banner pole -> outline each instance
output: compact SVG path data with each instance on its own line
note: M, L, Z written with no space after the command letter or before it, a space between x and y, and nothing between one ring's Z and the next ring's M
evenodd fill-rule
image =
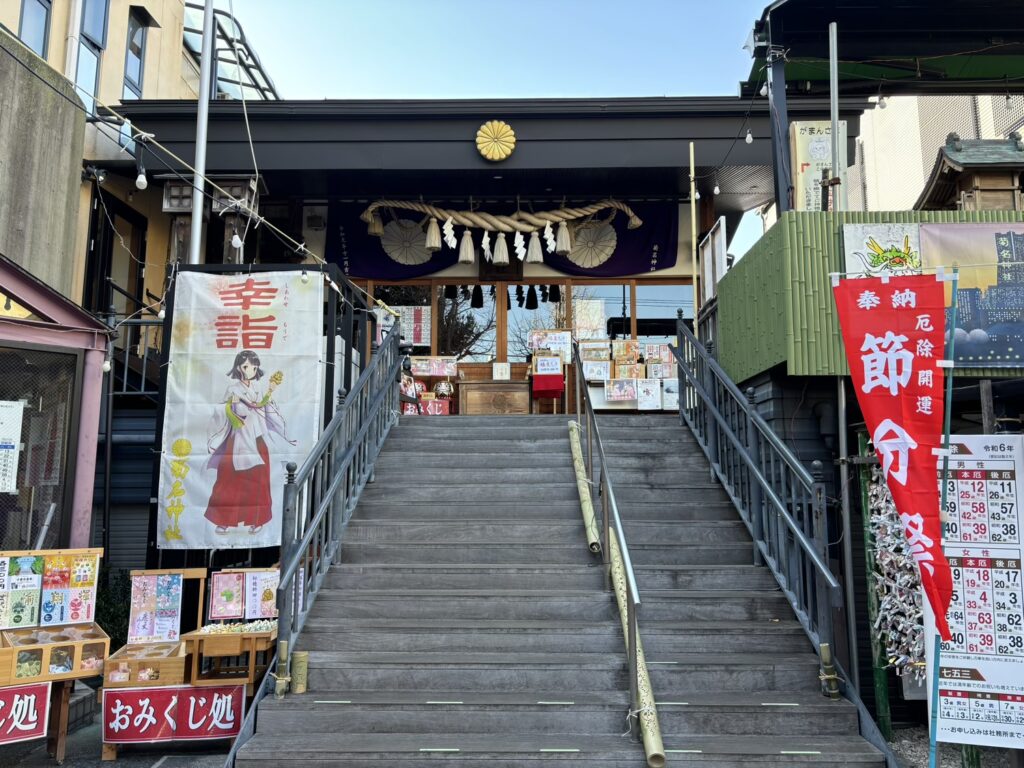
M944 523L948 486L949 456L954 366L954 344L958 305L958 270L954 268L952 276L952 295L950 321L948 328L948 337L945 356L949 366L946 370L945 406L943 435L942 480L940 519ZM939 681L941 646L941 637L936 633L934 644L932 668L930 672L932 686L931 691L931 709L929 735L929 768L937 768L937 730L939 699Z

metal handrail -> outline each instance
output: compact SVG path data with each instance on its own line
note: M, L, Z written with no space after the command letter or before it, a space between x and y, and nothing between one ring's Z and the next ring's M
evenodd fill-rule
M574 339L573 343L576 392L576 418L581 430L585 430L587 441L587 456L585 464L588 482L594 487L595 470L594 459L596 445L598 488L602 511L602 558L610 580L611 556L610 538L613 528L621 554L627 583L627 646L631 706L633 711L640 710L639 689L639 668L637 634L637 622L641 599L613 488L608 470L608 465L589 390L582 384L585 380L578 344Z
M277 677L279 693L283 693L290 679L290 655L330 567L341 548L343 531L366 484L372 481L374 464L386 437L398 416L398 379L402 359L399 348L400 328L397 322L390 330L370 363L364 370L301 467L289 463L284 491L281 564L281 573L277 594L278 620Z
M849 678L833 654L833 611L842 607L843 590L828 565L827 505L821 461L814 461L810 473L755 409L753 388L743 393L681 320L677 326L677 346L672 349L679 374L680 414L710 461L712 478L720 482L753 537L753 563L767 564L820 657L830 695L843 694L857 709L861 735L881 752L889 768L900 768L900 763L853 686L843 681Z

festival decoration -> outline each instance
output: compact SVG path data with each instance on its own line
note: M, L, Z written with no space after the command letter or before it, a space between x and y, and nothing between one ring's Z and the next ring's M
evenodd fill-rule
M546 248L548 253L555 253L556 239L550 222L546 222L543 229Z
M521 261L523 261L526 255L526 247L524 238L522 232L516 231L514 237L514 247L517 257Z
M454 228L453 217L449 215L446 219L442 228L444 235L444 239L449 248L455 249L457 241L456 240Z
M492 254L490 233L485 230L481 239L481 248L485 258L489 261L492 261L493 256Z
M950 639L946 615L952 592L952 575L941 546L942 529L935 475L935 454L940 448L943 431L944 376L939 363L943 352L945 320L944 283L927 274L888 278L872 278L837 281L833 288L854 388L908 542L910 553L920 569L922 584L934 612L936 627L944 640Z

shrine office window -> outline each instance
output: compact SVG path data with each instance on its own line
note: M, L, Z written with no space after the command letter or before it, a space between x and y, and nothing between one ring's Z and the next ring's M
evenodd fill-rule
M47 53L51 14L51 0L23 0L19 28L19 37L23 43L45 60Z

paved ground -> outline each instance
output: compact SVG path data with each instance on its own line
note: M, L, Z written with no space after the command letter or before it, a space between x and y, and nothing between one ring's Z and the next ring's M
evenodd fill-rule
M143 747L122 747L117 762L103 763L100 758L101 748L100 726L98 722L72 733L69 737L67 756L62 768L177 768L222 768L227 752L226 741L220 751L211 751L209 745L172 744ZM45 740L0 747L0 768L52 768L56 765L46 752Z
M892 744L894 750L908 768L928 768L928 729L922 726L914 728L895 729ZM1008 749L981 748L981 765L985 768L1010 768L1015 765L1012 761ZM959 768L961 749L959 745L940 744L937 763L944 768Z

